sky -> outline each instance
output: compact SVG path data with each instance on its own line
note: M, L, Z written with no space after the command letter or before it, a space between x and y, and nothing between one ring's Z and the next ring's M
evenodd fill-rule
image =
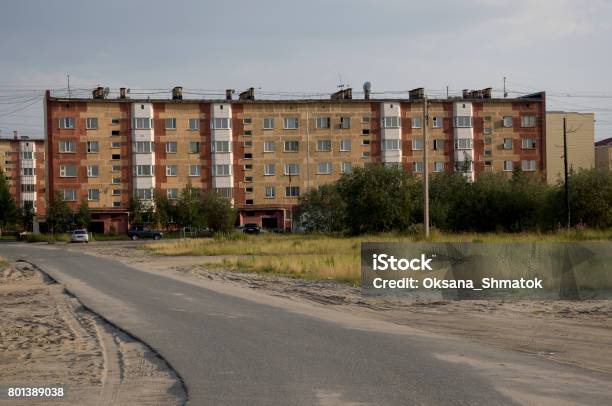
M107 86L113 91L124 85L135 94L151 93L151 97L168 97L170 88L179 85L194 97L219 98L227 87L239 91L254 86L258 95L295 97L312 94L331 94L341 83L361 92L363 81L371 81L374 97L390 91L397 97L407 97L407 90L423 86L431 97L446 95L446 86L453 95L464 89L494 88L496 96L502 93L504 76L509 97L542 90L547 92L547 109L596 113L596 140L612 136L612 23L612 0L547 0L513 1L492 0L420 1L396 0L306 0L160 1L156 0L52 1L6 0L0 1L0 135L6 136L16 129L23 135L42 136L43 89L54 89L54 94L65 95L68 74L73 95L86 95L96 85Z

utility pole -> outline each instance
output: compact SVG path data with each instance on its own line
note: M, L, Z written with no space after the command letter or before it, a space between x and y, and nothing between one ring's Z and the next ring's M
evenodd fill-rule
M424 202L424 214L425 236L427 240L430 238L429 203L429 186L428 163L428 129L429 125L428 104L428 99L426 94L424 94L423 114L424 118L423 133L423 172Z
M566 116L563 119L563 141L564 173L564 184L565 204L567 219L567 228L569 229L571 225L571 218L569 198L569 187L568 180L569 182L568 169L567 135L566 120Z

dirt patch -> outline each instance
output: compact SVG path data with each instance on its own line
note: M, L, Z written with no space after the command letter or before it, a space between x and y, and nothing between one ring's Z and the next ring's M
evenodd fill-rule
M181 277L217 281L292 300L305 301L375 319L412 327L431 332L450 335L529 353L559 362L612 374L612 301L499 301L489 300L467 301L446 301L431 303L388 301L362 297L360 288L331 281L312 281L282 277L271 274L239 273L207 268L200 264L223 260L221 257L204 257L190 256L168 257L153 256L129 243L111 245L91 245L78 249L93 255L105 256L122 262L141 270Z
M115 405L180 405L185 403L185 393L181 382L168 365L145 345L112 326L82 306L77 299L65 293L63 287L48 278L24 262L0 265L0 366L0 387L62 387L67 395L55 401L45 400L44 404ZM36 399L8 400L0 398L0 404L8 401L12 405L36 405Z

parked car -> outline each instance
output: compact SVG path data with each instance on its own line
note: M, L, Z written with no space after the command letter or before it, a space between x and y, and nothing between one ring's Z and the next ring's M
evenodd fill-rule
M71 234L70 241L71 243L82 242L88 243L89 241L89 237L88 233L86 229L75 229Z
M151 238L157 240L161 239L163 237L163 233L158 231L152 230L149 227L140 225L135 225L130 228L127 233L132 240L136 240L140 238Z
M242 228L242 232L248 234L259 234L263 231L260 226L254 223L246 223Z

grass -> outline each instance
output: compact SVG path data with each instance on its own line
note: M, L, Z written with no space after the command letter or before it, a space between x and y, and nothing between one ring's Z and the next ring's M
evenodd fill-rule
M31 243L34 242L50 242L48 243L57 242L68 242L70 238L68 234L56 234L52 235L50 234L32 233L28 233L27 238L26 236L26 241Z
M268 273L318 280L330 279L357 285L360 280L360 243L365 242L416 242L424 240L416 236L393 234L382 234L351 237L294 234L247 236L240 233L205 239L185 239L147 244L142 248L156 255L175 256L185 255L202 256L229 256L220 263L205 263L210 267L220 267L234 271ZM612 230L572 230L546 234L534 233L470 233L456 234L433 232L430 242L485 242L492 243L527 242L602 241L612 240Z

